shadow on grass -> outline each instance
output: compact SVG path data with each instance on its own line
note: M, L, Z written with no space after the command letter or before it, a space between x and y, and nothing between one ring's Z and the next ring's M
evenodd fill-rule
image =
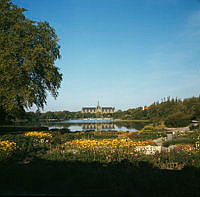
M140 167L137 167L128 162L124 161L120 163L111 164L107 165L94 162L89 163L85 162L69 161L71 162L61 161L35 160L27 164L9 163L11 164L0 164L0 195L25 195L38 196L42 195L69 196L149 196L200 196L200 169L185 169L178 171L163 170L152 168L152 166L146 162L140 163Z
M11 125L12 124L8 125L1 125L0 123L0 135L9 134L17 134L22 133L26 131L47 131L49 130L48 127L34 126L26 126L28 125L23 126L19 126Z

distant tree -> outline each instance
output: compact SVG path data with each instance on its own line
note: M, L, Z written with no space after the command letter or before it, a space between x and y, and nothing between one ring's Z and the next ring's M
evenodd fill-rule
M189 125L190 121L191 121L191 117L190 115L186 115L182 112L179 112L175 113L167 117L165 121L165 125L169 127L181 127Z
M55 119L56 118L54 112L49 111L45 113L46 117L46 119Z
M200 117L200 101L198 104L197 102L194 106L193 104L192 110L193 108L193 119L198 119L199 121Z
M22 113L25 108L29 108L35 105L39 108L43 108L46 103L47 92L50 92L53 97L56 98L58 94L58 90L62 79L62 75L54 63L56 59L60 58L58 39L53 28L46 22L38 22L27 19L23 13L26 10L23 8L19 8L9 0L0 0L0 110L8 115L19 116L18 112Z

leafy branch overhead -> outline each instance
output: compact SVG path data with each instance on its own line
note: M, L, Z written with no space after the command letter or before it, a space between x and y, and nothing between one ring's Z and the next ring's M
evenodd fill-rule
M48 22L38 22L27 19L23 14L26 10L23 8L19 8L9 0L0 0L0 109L8 113L31 107L35 104L39 108L43 108L46 103L47 92L50 92L55 99L58 95L58 90L60 86L62 78L62 75L59 71L58 67L55 66L55 60L61 57L59 51L60 47L58 44L58 38L54 29L50 26Z

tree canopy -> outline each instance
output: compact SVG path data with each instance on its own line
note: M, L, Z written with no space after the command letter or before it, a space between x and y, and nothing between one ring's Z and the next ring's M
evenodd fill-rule
M168 97L168 98L161 99L161 102L155 102L151 105L145 110L144 111L141 107L137 108L129 109L125 111L119 111L114 113L113 116L114 118L128 120L134 119L143 120L149 120L154 123L158 124L164 121L167 127L180 127L188 125L193 120L195 120L200 121L200 95L199 97L195 97L183 99L183 100L176 98L172 98Z
M25 17L24 13L25 9L23 8L19 8L9 0L0 0L0 110L1 114L8 114L16 115L25 108L29 108L35 105L39 108L43 108L46 103L47 93L49 92L55 99L58 95L58 90L61 84L62 76L55 64L55 60L60 58L58 39L54 29L50 26L48 22L39 22L33 21ZM1 115L1 118L6 115Z

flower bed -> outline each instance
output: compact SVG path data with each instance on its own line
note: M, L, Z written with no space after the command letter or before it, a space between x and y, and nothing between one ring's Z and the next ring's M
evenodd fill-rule
M31 136L41 138L46 137L51 138L52 136L52 134L45 132L29 131L31 132L26 132L22 135L25 136Z
M64 145L69 145L77 148L84 149L91 149L101 147L106 148L110 147L115 148L120 148L131 147L133 148L137 146L144 146L149 144L153 144L153 142L151 141L135 141L128 139L112 139L94 140L81 139L79 140L73 140L65 143Z
M171 163L183 164L187 166L195 166L199 167L200 163L199 144L200 137L193 140L196 141L196 150L195 148L195 144L175 144L170 151L166 148L161 150L161 146L154 146L154 142L151 140L135 140L129 137L120 135L127 132L88 132L66 133L62 134L58 132L35 132L30 131L25 133L16 135L10 134L0 136L0 147L1 159L10 161L10 157L13 160L20 161L28 157L39 159L38 158L53 160L63 160L67 161L71 160L75 161L90 162L97 161L102 163L119 162L119 163L124 160L128 160L128 162L135 163L143 161L146 161L160 168ZM190 134L193 138L195 134Z
M59 150L61 154L70 153L74 155L74 157L81 157L82 160L90 161L111 162L116 161L120 161L124 159L132 160L134 156L139 153L136 153L135 148L139 146L145 146L151 144L151 145L155 144L151 141L134 141L130 139L126 138L122 138L122 139L117 138L115 139L98 139L94 140L86 139L81 139L69 141L66 142L56 149L57 151Z
M0 141L0 161L3 160L5 160L11 157L12 155L16 150L17 149L16 144L15 142L11 142L7 140L2 140L4 141Z
M187 144L178 144L176 145L175 146L175 150L178 152L182 151L186 152L190 152L195 151L195 150L194 146Z
M7 152L5 151L10 151L8 152L16 150L16 143L15 142L11 142L7 140L3 141L0 141L0 151Z

